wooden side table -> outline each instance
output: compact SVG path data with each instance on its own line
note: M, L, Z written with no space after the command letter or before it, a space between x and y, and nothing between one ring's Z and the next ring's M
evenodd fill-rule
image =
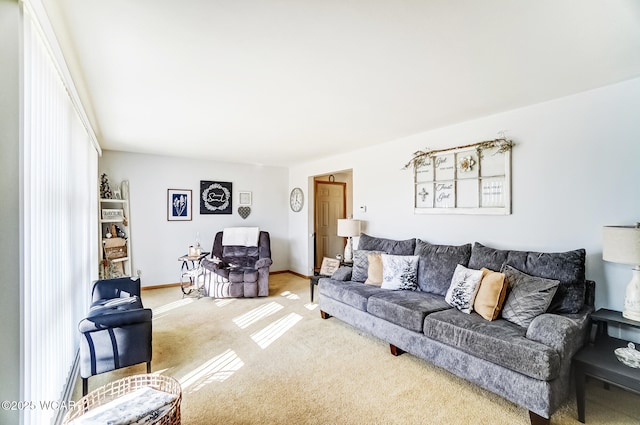
M608 336L608 323L623 324L640 328L640 323L622 317L621 312L605 309L600 309L591 316L593 324L597 325L597 331L594 339L574 356L573 361L579 422L585 423L585 384L587 375L607 384L611 384L640 395L640 369L629 367L620 362L614 354L615 348L626 347L629 342Z

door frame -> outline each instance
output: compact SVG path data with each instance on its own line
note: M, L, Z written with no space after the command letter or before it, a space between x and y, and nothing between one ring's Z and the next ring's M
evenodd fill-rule
M314 271L319 270L320 265L316 264L317 258L317 231L318 215L317 211L318 205L317 199L318 193L318 184L342 185L343 189L343 209L344 217L341 218L347 218L347 204L346 200L347 194L347 182L336 182L321 180L316 180L314 177L314 197L313 220L313 261ZM346 245L346 237L345 240Z

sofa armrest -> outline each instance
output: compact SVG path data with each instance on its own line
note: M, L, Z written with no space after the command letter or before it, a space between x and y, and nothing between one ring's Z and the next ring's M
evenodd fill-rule
M145 322L150 322L152 319L152 309L145 309L123 310L112 309L104 314L95 315L81 320L78 326L79 331L82 333L98 331L106 329L120 327Z
M271 258L261 258L257 260L254 267L256 268L254 269L259 269L264 267L268 267L272 265L273 262Z
M98 280L94 281L92 291L92 302L102 299L108 299L124 297L140 296L140 278L126 277L119 278Z
M585 330L589 323L588 314L583 315L577 314L571 317L555 314L542 314L534 319L527 330L526 334L526 338L539 342L554 349L560 354L561 358L570 358L586 343Z
M331 279L341 281L350 281L352 276L352 267L348 266L341 266L331 275Z

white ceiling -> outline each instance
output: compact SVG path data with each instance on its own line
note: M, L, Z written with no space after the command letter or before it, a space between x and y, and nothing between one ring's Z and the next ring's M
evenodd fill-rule
M286 166L301 161L381 143L428 130L559 97L640 76L640 1L632 0L288 0L43 0L103 149L214 159L224 161Z

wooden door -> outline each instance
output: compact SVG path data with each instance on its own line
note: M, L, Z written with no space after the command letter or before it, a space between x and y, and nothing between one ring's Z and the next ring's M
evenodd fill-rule
M344 251L345 238L337 236L337 220L341 218L345 218L346 204L346 183L340 182L334 182L316 181L315 188L315 232L316 236L315 241L315 267L319 268L321 264L323 257L335 258L337 254L342 254Z

